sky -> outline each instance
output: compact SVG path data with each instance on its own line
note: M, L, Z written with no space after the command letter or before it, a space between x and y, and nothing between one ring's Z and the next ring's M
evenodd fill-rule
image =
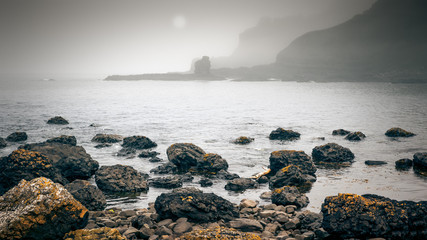
M239 34L256 25L259 20L265 17L278 18L299 15L306 16L322 14L338 14L352 16L369 8L375 0L209 0L155 0L151 1L143 0L0 0L0 77L51 78L100 78L115 74L130 74L184 71L188 70L193 59L206 55L213 57L230 55L237 47Z

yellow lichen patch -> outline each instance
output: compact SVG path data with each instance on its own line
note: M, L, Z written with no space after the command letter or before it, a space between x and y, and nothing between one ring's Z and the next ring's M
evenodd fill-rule
M37 168L39 169L44 168L48 168L52 167L51 161L44 155L38 152L30 151L23 149L19 149L14 151L9 155L9 161L10 161L12 165L30 168Z
M261 240L261 239L258 235L250 233L244 233L239 231L232 228L218 227L214 227L216 228L212 228L201 230L197 230L187 233L179 238L179 239L184 240L205 240L203 239L212 240L216 239L221 240L244 240L242 239L249 240Z
M101 239L120 240L125 240L126 238L121 235L117 229L107 228L109 227L102 227L104 228L88 229L81 229L69 232L64 237L65 240L89 239Z
M181 197L182 201L185 202L185 201L190 202L194 199L193 198L192 196L188 196L186 197Z
M271 156L278 158L282 157L287 154L303 153L304 153L303 151L291 150L280 150L278 151L273 151L271 154Z
M288 170L292 167L295 167L300 170L301 169L297 166L292 164L290 165L289 165L281 169L280 171L284 173L290 171Z

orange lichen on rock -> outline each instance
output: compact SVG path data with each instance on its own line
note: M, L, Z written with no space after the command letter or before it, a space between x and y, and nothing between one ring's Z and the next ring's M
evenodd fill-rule
M195 230L191 232L185 234L178 239L185 240L240 240L261 240L260 236L250 233L244 233L232 228L218 227L214 227L216 228L211 228L200 230Z
M104 228L88 229L81 229L69 232L64 236L64 240L71 240L90 239L99 239L120 240L126 240L126 238L122 236L118 230L113 228L103 227Z
M25 150L26 149L19 149L14 151L13 151L9 158L10 163L14 165L28 167L40 169L41 168L48 168L52 167L52 162L44 155L38 152Z

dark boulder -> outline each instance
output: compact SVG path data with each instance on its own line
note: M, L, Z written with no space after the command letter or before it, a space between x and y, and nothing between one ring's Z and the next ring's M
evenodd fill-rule
M110 147L113 145L109 143L100 143L102 144L98 144L94 146L94 147L98 149L103 148Z
M302 208L308 205L309 201L305 194L300 193L298 189L296 187L292 186L284 186L286 187L275 189L273 192L271 198L273 204L286 206L289 205L294 205L298 208Z
M124 148L120 149L117 153L116 156L122 157L126 157L133 156L136 154L136 150L133 148Z
M206 178L201 178L203 179L199 180L199 185L200 183L201 187L208 187L213 185L213 183L210 179Z
M99 211L104 210L107 204L105 195L103 194L101 190L96 187L92 185L88 181L84 180L80 180L78 179L64 186L73 196L77 200L83 204L88 210L93 211Z
M155 157L151 157L148 161L153 163L162 162L163 160L161 158Z
M121 235L119 231L117 229L105 227L101 227L103 228L87 229L81 229L73 231L70 232L65 235L63 239L66 240L95 240L100 239L107 240L126 240L127 238Z
M15 132L13 133L8 136L7 136L6 140L10 142L17 142L24 141L28 139L28 137L26 133L27 132Z
M322 227L331 234L332 239L339 239L356 238L363 239L379 237L390 239L427 239L427 202L398 201L375 195L338 194L338 196L334 196L326 197L322 205L323 221Z
M170 174L177 173L178 171L178 169L176 165L175 166L172 162L168 162L150 170L151 173L160 174Z
M221 155L210 153L203 155L203 158L197 160L196 170L200 173L204 173L215 174L220 171L222 170L226 170L228 169L228 165L227 161L220 156Z
M386 131L385 135L389 137L410 137L415 136L415 134L411 132L405 130L401 128L399 128L395 127L397 128L392 128Z
M365 163L365 165L371 166L384 165L388 163L384 161L372 160L366 160Z
M313 161L317 164L330 164L328 163L337 164L344 163L353 162L354 158L354 154L350 151L350 149L343 147L335 143L328 143L328 144L317 146L313 148L312 153Z
M269 138L271 140L285 140L289 141L296 140L300 138L300 133L296 132L292 130L286 130L282 128L278 128L270 133Z
M248 144L254 141L254 138L242 136L240 136L240 137L234 140L233 142L234 144L238 144L243 145Z
M163 188L169 189L173 188L177 188L182 187L183 183L182 178L181 178L177 176L170 176L166 177L162 177L150 179L149 183L150 187Z
M342 129L335 129L337 130L333 130L332 135L337 135L344 136L350 133L350 131Z
M73 136L61 135L61 136L49 139L45 142L52 143L57 143L68 144L74 146L78 145L77 144L77 140L75 136Z
M423 168L427 168L427 152L417 152L419 153L415 153L413 157L413 162L414 166L423 167Z
M0 137L0 149L3 148L5 148L7 145L6 141L4 141L6 140Z
M198 161L201 160L206 153L199 147L191 143L178 143L171 145L167 150L167 154L169 161L176 165L179 170L184 172L188 171L191 167L193 167L197 166Z
M304 188L308 185L311 185L310 178L308 177L304 174L302 172L297 166L293 165L288 165L290 166L285 167L278 171L277 171L276 175L272 176L270 179L269 183L270 189L280 188L286 186L295 186Z
M62 176L60 172L57 168L53 167L52 161L44 155L38 152L30 151L22 149L19 149L12 152L9 156L1 158L0 161L2 168L0 171L0 195L17 184L23 179L28 180L28 181L39 177L46 177L51 179L56 182L63 184L65 184L69 182Z
M112 166L103 166L96 172L95 177L96 183L99 188L103 191L108 192L140 192L147 191L149 187L144 175L140 173L130 166L118 165L114 165Z
M353 133L349 133L345 138L346 140L353 141L360 141L366 138L366 136L361 132L351 132Z
M132 137L127 137L123 139L123 144L121 145L125 148L144 149L149 149L157 146L158 145L147 137L143 136L130 136Z
M403 158L405 159L400 159L395 162L395 168L398 169L403 170L407 170L411 168L413 164L413 161L411 159Z
M53 124L62 125L66 125L70 123L67 120L60 116L56 116L52 118L50 118L47 122L47 124Z
M270 163L271 174L274 175L278 171L285 167L292 165L290 164L297 166L301 170L303 174L308 174L314 176L317 169L314 164L310 157L304 151L284 150L279 151L275 151L271 153L269 161Z
M143 151L137 156L140 158L153 158L157 156L158 155L159 155L161 154L155 151Z
M231 191L243 192L244 191L247 189L254 189L259 187L259 184L254 179L250 178L237 178L227 182L226 186L225 184L225 189Z
M85 227L87 223L89 214L88 210L79 202L61 185L57 184L46 178L42 177L29 181L23 180L16 186L0 197L0 239L62 239L65 234L73 230Z
M186 218L190 221L200 223L209 222L213 222L223 219L221 220L229 221L239 216L239 212L235 208L232 203L227 200L212 193L203 193L196 191L187 190L187 191L182 192L162 193L155 201L155 208L160 219L171 219L175 220L179 218Z
M19 147L20 149L24 149L39 152L47 156L53 162L53 166L59 169L62 175L71 181L78 179L87 179L91 177L99 167L99 163L91 158L91 156L87 153L83 147L79 146L75 146L54 142L49 143L45 142L43 143L28 144Z
M237 174L228 172L229 171L224 170L220 170L216 175L208 175L208 177L212 177L215 176L217 178L227 180L232 180L234 179L239 178L241 177Z
M123 138L121 135L111 134L96 134L92 139L91 141L93 142L102 143L115 143L120 142L124 139Z

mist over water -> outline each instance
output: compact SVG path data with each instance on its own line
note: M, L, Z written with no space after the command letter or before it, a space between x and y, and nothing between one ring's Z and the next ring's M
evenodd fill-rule
M337 170L329 169L317 169L317 179L308 195L310 202L308 209L318 211L325 196L346 192L359 194L373 193L399 200L427 200L427 180L417 175L411 170L404 172L395 170L394 162L401 158L411 158L415 152L427 151L427 130L426 126L427 112L427 84L353 83L320 83L308 82L302 83L273 81L269 82L147 81L39 81L1 82L0 95L0 136L4 138L14 131L26 131L29 136L28 143L39 142L64 134L76 136L79 145L83 146L90 155L102 165L125 164L145 173L162 163L151 163L137 157L130 159L114 156L122 148L118 143L109 148L96 149L90 139L98 133L113 133L125 136L144 135L159 144L154 150L161 153L160 158L167 162L166 150L172 143L191 142L201 147L207 152L220 154L230 164L229 171L247 178L268 166L270 152L277 150L302 150L311 156L311 150L316 146L334 142L351 149L357 158L350 167ZM110 196L109 205L129 209L145 207L162 192L169 190L152 188L147 193L133 198L119 198ZM214 192L236 203L244 198L257 199L262 192L268 191L268 185L261 185L260 189L248 190L242 194L230 193L224 189L225 181L215 179L212 187L201 189L207 192ZM272 141L268 139L269 132L279 127L301 132L301 140L289 142ZM338 136L331 136L332 130L339 128L362 132L368 137L360 142L350 142ZM386 130L398 126L413 132L418 136L405 139L389 139L384 134ZM45 124L49 118L60 114L71 123L66 126L54 126ZM229 142L241 135L255 138L254 142L245 146L236 145ZM6 156L20 145L11 143L0 151L0 156ZM364 160L380 160L389 163L384 166L365 166ZM199 186L197 176L193 182L185 185ZM318 137L327 138L322 141ZM93 122L96 127L90 127Z

